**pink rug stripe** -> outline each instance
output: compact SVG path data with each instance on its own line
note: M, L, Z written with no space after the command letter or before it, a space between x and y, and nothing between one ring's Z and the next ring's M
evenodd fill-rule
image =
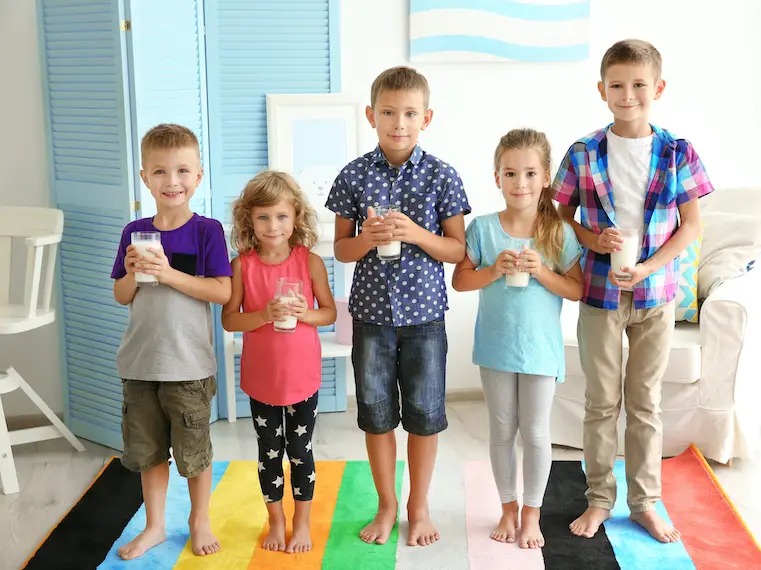
M465 469L466 529L470 570L490 570L496 568L519 568L523 570L545 570L541 549L520 549L516 543L510 544L499 543L491 539L490 535L501 515L501 508L499 498L493 478L491 466L488 461L466 462ZM520 469L519 470L518 486L519 496L523 488Z

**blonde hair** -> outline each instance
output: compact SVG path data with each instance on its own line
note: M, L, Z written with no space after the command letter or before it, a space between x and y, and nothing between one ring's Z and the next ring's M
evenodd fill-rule
M168 124L164 123L156 126L148 130L143 137L141 143L141 158L144 165L147 154L153 150L161 150L185 148L193 148L198 152L200 157L199 143L197 137L189 128L176 124Z
M650 43L644 40L632 39L627 39L615 43L606 51L602 59L600 70L601 79L604 81L607 70L612 66L618 64L645 64L650 66L654 72L656 81L660 80L662 68L662 57L658 50Z
M562 221L553 203L550 187L548 186L542 189L537 209L537 218L534 238L537 249L542 255L556 267L559 265L564 243L564 231ZM543 172L549 175L551 167L551 149L549 141L544 133L531 129L523 128L511 130L500 139L494 154L494 166L495 172L499 172L501 159L505 151L512 149L520 150L525 149L536 149L541 157Z
M236 251L243 254L259 249L259 244L254 232L252 213L252 208L273 206L283 200L289 200L295 209L294 231L288 243L292 248L301 245L311 249L318 241L316 213L296 181L292 176L284 172L269 170L263 170L248 182L233 205L233 227L231 242Z
M430 90L426 77L411 67L403 66L396 66L388 69L382 72L374 81L371 87L371 108L375 109L376 103L381 91L420 91L423 93L425 109L428 109L430 97Z

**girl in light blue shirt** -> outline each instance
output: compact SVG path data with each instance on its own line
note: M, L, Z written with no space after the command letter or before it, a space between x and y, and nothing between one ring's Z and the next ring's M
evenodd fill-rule
M506 208L502 211L477 217L466 231L467 257L456 267L452 286L459 291L479 290L479 309L476 323L473 362L479 366L490 419L490 458L504 513L490 537L501 542L518 542L521 548L540 548L545 544L539 525L540 511L551 467L550 414L556 382L563 382L565 363L560 318L563 298L576 301L583 295L583 276L579 263L581 249L572 227L561 220L552 202L549 142L544 134L530 129L515 129L502 137L494 155L495 181L505 200ZM523 462L524 492L519 526L516 437L519 428L524 444ZM529 276L527 285L520 286L525 273Z

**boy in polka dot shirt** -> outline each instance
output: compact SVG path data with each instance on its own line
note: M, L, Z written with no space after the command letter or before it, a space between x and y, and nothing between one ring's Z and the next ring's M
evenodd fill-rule
M354 322L352 359L355 375L359 428L365 431L368 454L379 499L378 515L359 533L362 541L384 545L397 521L398 503L396 495L396 442L394 430L400 422L409 435L408 446L410 493L407 509L409 524L408 545L427 546L440 538L429 514L427 497L436 456L438 433L446 429L445 388L447 340L444 322L447 300L443 263L459 263L465 256L464 216L471 211L460 177L454 168L422 150L417 143L419 135L430 123L433 113L428 107L430 92L425 77L409 67L394 67L378 75L371 88L371 103L365 114L380 138L377 148L349 163L338 175L325 205L336 214L334 250L337 261L356 263L349 306ZM395 260L380 260L377 247L401 241L401 256ZM398 206L400 211L378 216L378 206Z

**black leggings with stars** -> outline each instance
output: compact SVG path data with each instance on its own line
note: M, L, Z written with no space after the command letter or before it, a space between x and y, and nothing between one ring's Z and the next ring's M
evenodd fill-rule
M253 421L258 440L259 457L258 470L262 493L266 502L276 502L282 500L284 492L283 454L286 450L291 464L291 485L295 501L310 501L313 497L316 476L312 447L312 438L317 414L318 392L304 401L288 406L273 406L251 399L250 403Z

